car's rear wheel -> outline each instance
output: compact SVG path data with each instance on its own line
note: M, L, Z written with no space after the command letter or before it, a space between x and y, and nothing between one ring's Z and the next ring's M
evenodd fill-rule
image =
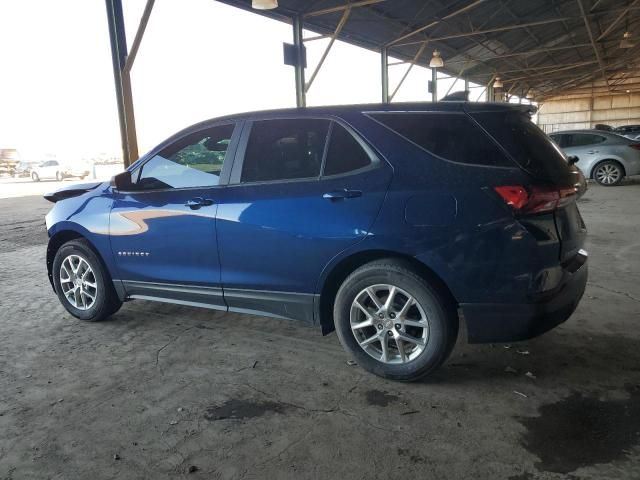
M369 263L356 270L344 281L337 294L334 306L334 319L337 333L341 343L363 368L382 377L403 381L414 381L430 373L441 365L449 355L457 339L458 323L455 305L423 278L407 263L399 260L389 259Z
M114 289L111 278L98 257L87 242L81 239L66 242L57 252L54 259L52 272L56 292L61 303L74 316L85 321L99 321L115 313L122 305Z
M614 186L619 184L624 177L624 170L620 163L612 160L608 160L598 164L594 170L593 177L598 184L605 186Z
M39 175L35 172L34 171L31 175L32 180L35 182L39 182L40 180Z

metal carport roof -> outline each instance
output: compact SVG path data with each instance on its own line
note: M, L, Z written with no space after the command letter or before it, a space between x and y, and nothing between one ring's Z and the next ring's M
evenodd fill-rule
M389 56L428 67L433 50L438 48L445 62L444 71L453 76L464 76L477 83L486 84L496 75L500 76L507 91L520 93L533 89L537 98L559 93L585 82L605 79L614 92L621 76L629 73L640 59L636 48L618 48L624 32L634 30L640 22L640 1L608 0L372 0L346 2L342 0L279 0L278 8L271 10L252 10L250 0L219 0L224 3L280 20L302 19L304 28L326 35L333 35L347 9L350 14L336 38L377 52L386 46Z
M439 50L444 60L444 73L490 87L498 75L506 92L523 96L529 92L539 101L594 80L602 81L604 90L613 94L640 91L640 78L636 73L639 60L637 48L621 48L622 33L634 31L640 23L640 0L351 0L278 0L278 7L271 10L252 9L252 0L218 0L224 3L293 24L293 63L295 67L297 106L305 106L305 96L336 38L381 53L381 87L383 103L392 100L388 78L389 56L408 64L404 79L413 65L427 66L435 49ZM121 0L105 0L107 11L125 165L137 158L137 145L131 88L130 73L155 1L148 0L130 50L126 42ZM303 61L304 43L318 38L331 38L318 64L309 66L310 77L306 82ZM303 39L303 27L320 35ZM435 81L432 99L438 98ZM436 69L432 69L432 79L437 80Z

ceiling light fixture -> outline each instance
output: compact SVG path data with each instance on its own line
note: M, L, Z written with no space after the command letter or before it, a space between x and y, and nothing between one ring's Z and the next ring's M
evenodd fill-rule
M434 50L433 55L430 61L429 66L431 68L442 68L444 65L443 59L442 59L439 51L438 50Z
M625 49L630 48L634 48L635 44L632 39L632 34L628 31L626 31L623 36L623 38L620 43L619 47Z
M498 89L503 88L503 84L499 76L496 76L493 85L493 87Z
M253 9L264 10L274 9L278 7L278 3L277 0L252 0L252 7Z

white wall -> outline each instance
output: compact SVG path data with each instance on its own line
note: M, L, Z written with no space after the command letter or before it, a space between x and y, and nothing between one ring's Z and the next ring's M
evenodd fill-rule
M538 123L543 130L548 133L556 131L574 129L589 129L598 123L611 125L615 127L630 124L640 124L640 94L639 83L635 80L640 77L631 77L625 82L613 87L613 93L609 92L603 81L595 82L575 89L561 96L548 98L541 103L538 116Z

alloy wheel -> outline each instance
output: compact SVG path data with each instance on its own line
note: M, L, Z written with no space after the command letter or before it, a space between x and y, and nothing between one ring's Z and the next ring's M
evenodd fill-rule
M66 257L62 262L60 268L60 284L64 295L68 302L74 307L80 310L88 310L94 305L97 295L97 283L95 275L89 263L82 257L74 254Z
M615 164L607 163L598 167L595 173L596 180L601 184L610 185L616 183L620 178L622 174L619 167L618 168Z
M392 285L384 284L376 284L363 289L354 299L350 311L350 326L353 334L360 347L373 358L385 364L403 364L415 359L423 352L426 347L429 336L429 323L426 313L414 297L402 289Z

